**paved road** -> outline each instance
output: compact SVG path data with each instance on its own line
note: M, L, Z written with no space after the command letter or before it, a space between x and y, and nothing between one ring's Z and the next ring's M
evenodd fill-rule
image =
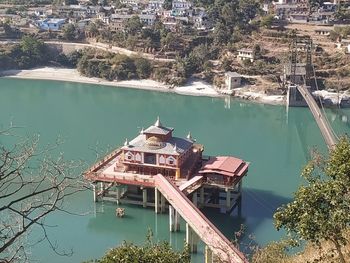
M108 44L95 42L85 43L68 42L58 41L44 41L46 44L53 45L73 46L77 49L90 48L94 48L114 53L127 55L130 56L137 56L160 62L174 62L175 60L176 59L158 58L152 54L140 52L138 52L115 46L112 46ZM0 40L0 45L3 44L9 44L18 43L21 41L19 40L2 40L1 42Z

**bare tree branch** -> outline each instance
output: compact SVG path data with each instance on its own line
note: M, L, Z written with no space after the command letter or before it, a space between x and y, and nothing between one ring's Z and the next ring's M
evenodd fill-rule
M36 242L41 242L46 241L54 252L59 255L69 256L74 252L70 251L59 250L57 244L51 240L47 232L47 227L53 227L45 223L45 216L56 211L71 214L76 214L65 209L64 204L66 199L75 194L88 188L87 184L82 180L81 173L83 169L81 161L75 162L67 161L63 158L63 154L55 154L57 148L62 142L59 138L54 144L39 148L39 135L21 140L11 146L0 145L0 262L28 262L28 257L24 240L29 231L35 225L41 229L42 237ZM16 127L11 124L10 128L0 131L0 136L12 135L12 130Z

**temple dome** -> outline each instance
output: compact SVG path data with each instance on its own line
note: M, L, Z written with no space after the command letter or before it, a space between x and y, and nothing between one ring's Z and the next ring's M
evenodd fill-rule
M149 148L156 149L163 148L165 145L160 138L155 136L152 136L147 139L146 144Z

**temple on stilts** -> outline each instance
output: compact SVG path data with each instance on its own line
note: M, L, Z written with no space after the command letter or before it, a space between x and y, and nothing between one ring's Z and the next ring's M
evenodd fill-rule
M180 216L186 221L186 240L192 252L197 252L197 244L200 239L206 244L205 253L205 262L210 263L217 257L223 262L248 262L243 255L203 214L199 208L210 207L224 209L228 214L237 209L237 214L241 214L242 181L248 170L249 163L237 158L229 156L203 156L204 146L196 142L190 133L184 138L172 136L174 129L164 126L158 117L155 123L146 129L142 129L136 137L130 141L126 139L123 146L115 150L94 165L84 173L85 178L91 182L93 190L93 197L95 202L102 200L139 205L146 207L154 207L155 213L164 213L169 210L169 231L180 231Z

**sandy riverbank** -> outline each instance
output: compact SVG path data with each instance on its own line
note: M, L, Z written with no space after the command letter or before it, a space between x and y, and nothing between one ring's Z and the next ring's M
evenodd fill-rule
M148 79L138 80L113 81L109 81L98 78L91 78L83 76L75 69L44 67L45 68L40 68L28 70L10 70L1 72L0 76L5 76L11 78L31 79L48 80L52 80L73 82L120 87L124 87L156 91L165 92L172 92L187 95L204 96L217 97L222 96L210 85L201 81L194 81L184 86L172 88L169 86L153 80Z
M124 87L140 89L164 92L175 93L184 95L216 97L224 97L229 95L220 93L211 85L201 80L191 80L186 85L172 88L169 86L156 81L147 79L141 80L112 81L108 81L98 78L91 78L83 76L75 69L46 67L27 70L9 70L0 72L0 76L12 78L47 80L65 81L109 86L120 87ZM235 91L235 97L267 104L284 104L283 96L270 96L262 93L250 91L244 88L240 88Z

